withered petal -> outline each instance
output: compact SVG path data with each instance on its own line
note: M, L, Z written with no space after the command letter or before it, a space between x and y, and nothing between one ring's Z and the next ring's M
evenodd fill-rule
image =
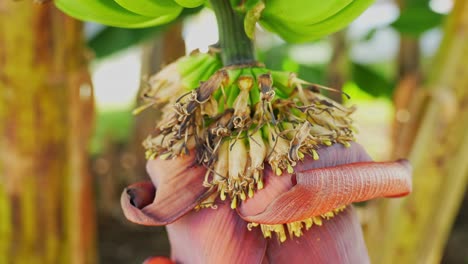
M281 176L278 176L274 174L269 166L267 166L264 171L264 178L265 188L256 192L253 198L246 200L239 208L239 213L244 216L255 215L265 211L265 210L271 202L285 193L293 187L292 174L285 174ZM325 167L331 167L350 163L366 161L371 161L371 159L362 146L353 142L350 147L345 147L340 144L336 144L329 147L318 148L319 160L314 160L310 158L306 158L304 162L298 162L294 169L296 172Z
M332 167L314 168L296 172L295 177L297 184L288 191L279 195L266 206L264 210L255 214L247 214L243 206L239 212L246 221L265 224L275 224L299 221L326 213L344 205L380 197L396 197L408 194L411 190L411 167L407 161L400 160L395 162L361 162L345 164ZM336 158L341 159L341 155Z
M147 162L147 169L152 181L134 184L126 188L121 195L121 203L124 213L128 220L143 225L165 225L174 221L191 210L210 194L203 185L204 176L206 169L195 164L195 156L193 155L180 157L173 160L166 160L156 159Z
M365 264L370 262L364 240L359 221L351 205L347 209L331 219L323 222L322 226L313 226L308 230L299 238L295 238L289 239L282 243L276 240L270 240L267 249L267 263L286 263L291 264L314 263L344 263L355 264L353 263Z
M126 188L126 192L128 196L129 202L131 205L137 208L142 208L148 205L154 201L155 194L156 190L152 182L150 181L146 181L144 182L140 182L133 184Z
M220 203L217 209L203 209L199 211L193 211L166 227L171 245L171 257L176 263L207 264L213 263L214 264L221 263L225 264L234 263L262 263L265 253L267 242L263 237L259 228L255 228L250 231L247 228L247 223L238 216L235 210L230 209L229 203Z

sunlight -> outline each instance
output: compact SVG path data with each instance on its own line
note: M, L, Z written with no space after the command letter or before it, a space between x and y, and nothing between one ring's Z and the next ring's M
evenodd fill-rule
M131 48L93 64L92 69L92 77L94 86L96 105L99 111L105 109L105 110L129 108L134 103L136 94L138 90L140 79L140 60L141 52L140 48Z

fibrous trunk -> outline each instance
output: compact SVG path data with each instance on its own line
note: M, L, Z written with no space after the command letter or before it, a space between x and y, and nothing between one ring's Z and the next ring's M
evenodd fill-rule
M371 221L367 235L368 245L377 246L370 250L374 263L439 263L442 256L444 245L468 184L468 132L468 69L465 64L468 59L468 2L459 0L455 4L444 31L445 36L436 59L431 70L430 78L426 89L420 89L415 95L415 101L422 102L419 112L410 113L410 118L419 118L418 130L415 134L413 143L407 154L414 167L414 193L406 199L382 202L378 210L378 218Z
M42 4L34 4L30 1L3 1L0 5L0 263L94 263L94 221L91 184L87 169L86 148L92 122L93 104L92 89L89 77L81 33L82 24L66 16L55 9L52 3Z

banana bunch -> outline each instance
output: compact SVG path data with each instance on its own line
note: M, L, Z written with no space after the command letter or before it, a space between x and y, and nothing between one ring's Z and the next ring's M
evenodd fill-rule
M172 96L164 111L166 114L156 127L153 134L145 140L144 145L148 159L156 158L169 159L182 155L186 155L192 150L196 151L197 161L208 169L205 176L204 187L217 191L199 206L208 208L217 199L230 200L232 208L236 208L238 204L254 195L255 191L263 188L263 178L264 162L268 163L276 174L292 173L297 162L309 156L316 160L319 156L316 150L320 147L338 143L348 146L354 139L352 122L350 115L355 109L344 107L317 93L320 86L309 83L288 72L272 71L260 65L247 65L243 66L219 68L205 81L198 83L196 88L177 97ZM161 83L170 83L168 79L161 78Z
M246 28L252 28L253 21L258 21L264 28L277 34L285 40L289 42L302 42L311 41L340 30L346 26L364 11L375 0L277 0L261 0L257 4L248 10L246 18Z
M179 16L184 7L190 8L197 7L204 4L205 0L55 0L55 5L61 10L67 14L80 20L91 21L112 26L130 28L136 28L147 27L164 24L170 22Z

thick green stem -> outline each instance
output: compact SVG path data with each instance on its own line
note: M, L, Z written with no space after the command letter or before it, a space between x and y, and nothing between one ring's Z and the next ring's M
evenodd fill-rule
M460 160L468 160L468 136L466 132L468 128L468 69L465 64L468 59L468 31L463 29L468 28L468 2L464 0L456 0L444 31L444 38L439 48L437 58L434 62L425 89L420 89L409 99L419 103L420 107L415 107L411 114L410 122L403 123L399 131L408 132L408 137L413 143L406 153L413 166L413 192L408 198L402 199L388 200L381 204L376 219L370 219L367 225L368 230L367 235L373 263L440 263L447 238L468 185L468 164ZM413 133L408 126L416 127L417 131ZM451 98L442 102L441 98Z
M244 16L233 10L229 0L210 0L213 9L216 15L218 25L219 37L219 42L221 49L221 55L224 66L246 64L255 62L255 55L252 41L246 34L244 28Z

